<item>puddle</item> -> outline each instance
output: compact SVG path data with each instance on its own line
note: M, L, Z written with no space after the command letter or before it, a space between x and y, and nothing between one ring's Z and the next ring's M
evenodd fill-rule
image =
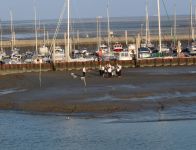
M5 95L9 94L23 92L27 90L25 89L21 89L11 88L13 89L8 89L0 90L0 97L1 95Z

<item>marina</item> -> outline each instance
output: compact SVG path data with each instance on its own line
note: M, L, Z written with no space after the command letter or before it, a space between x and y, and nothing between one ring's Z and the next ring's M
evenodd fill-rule
M13 4L5 0L0 8L0 47L0 150L45 150L125 150L196 150L196 131L195 133L196 117L196 39L196 15L195 0L184 1L148 0L127 0L119 1L107 0L103 1L91 0L60 0L56 1L40 0L29 1L21 0ZM4 10L9 7L9 11Z

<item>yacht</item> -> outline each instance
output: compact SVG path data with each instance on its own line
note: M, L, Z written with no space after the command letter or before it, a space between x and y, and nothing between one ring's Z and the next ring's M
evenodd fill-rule
M170 48L165 44L162 44L161 47L161 51L159 45L157 49L159 52L165 53L169 53L170 52Z
M123 47L121 43L116 42L113 46L113 51L115 52L119 52L123 51Z
M151 50L147 47L142 47L138 49L140 59L141 58L150 58L151 56Z
M115 55L117 60L132 60L132 54L128 51L121 51L123 52L114 53L114 55Z
M189 49L189 53L191 56L195 56L196 54L196 42L192 42L192 44Z
M52 54L53 61L54 60L57 62L64 62L65 60L65 52L60 46L56 46L53 53Z
M48 46L47 48L44 44L43 46L39 48L39 54L42 55L49 55L49 51Z
M7 60L6 63L11 64L21 64L22 62L22 56L23 55L19 54L19 49L15 48L12 50L11 56L10 54L10 59Z

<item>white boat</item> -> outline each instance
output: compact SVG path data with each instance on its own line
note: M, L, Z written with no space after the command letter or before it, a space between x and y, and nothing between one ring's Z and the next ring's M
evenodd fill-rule
M16 55L10 59L8 63L11 64L22 64L22 62L21 57L22 59L21 55Z
M147 47L141 47L140 49L139 47L138 54L139 52L139 57L142 58L150 58L151 56L151 50Z
M132 60L132 54L128 51L121 51L123 52L114 53L114 55L115 55L117 60Z
M43 46L39 48L39 54L42 55L49 55L49 51L48 46L47 48L44 44Z
M96 60L92 57L84 57L86 58L82 57L78 57L80 58L71 59L70 62L82 62L93 61Z
M169 53L170 51L170 49L167 45L163 44L162 43L161 48L160 50L160 45L157 49L158 51L164 53Z
M116 60L116 57L114 53L108 53L110 52L106 53L102 56L102 60L105 61Z
M193 12L192 8L193 10L192 6L193 8L192 4L192 0L190 0L190 8L191 10L190 11L191 15L190 13L191 21L190 26L192 42L190 46L188 47L189 53L192 57L193 56L196 55L196 47L195 34L194 27L193 18L193 14L192 10Z
M192 43L189 49L189 54L192 56L196 55L196 42L192 42Z
M10 58L9 61L8 59L6 63L11 64L21 64L22 62L22 56L23 55L19 54L19 49L14 48L12 51L11 56L10 54Z
M56 62L64 62L65 60L65 51L61 48L62 47L56 46L52 54L53 61L54 59L55 61Z

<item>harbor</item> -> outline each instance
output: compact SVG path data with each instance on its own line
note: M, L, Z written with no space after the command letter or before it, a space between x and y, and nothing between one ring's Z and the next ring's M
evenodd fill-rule
M83 150L183 150L195 150L196 134L195 130L196 120L196 12L196 1L192 0L187 1L161 0L125 0L121 1L107 0L103 1L91 0L60 0L56 1L40 0L27 1L23 0L14 2L4 1L0 7L0 149L5 150Z
M166 58L146 59L141 59L136 61L132 60L128 61L109 61L99 62L95 61L81 62L74 62L60 63L52 64L54 63L36 64L8 64L0 65L0 75L3 75L16 73L35 72L57 71L61 71L80 70L85 66L87 68L95 71L99 69L100 64L103 65L105 65L110 64L114 66L117 64L121 64L123 68L132 68L155 67L166 67L185 66L195 66L196 64L196 57L191 57L193 58Z

